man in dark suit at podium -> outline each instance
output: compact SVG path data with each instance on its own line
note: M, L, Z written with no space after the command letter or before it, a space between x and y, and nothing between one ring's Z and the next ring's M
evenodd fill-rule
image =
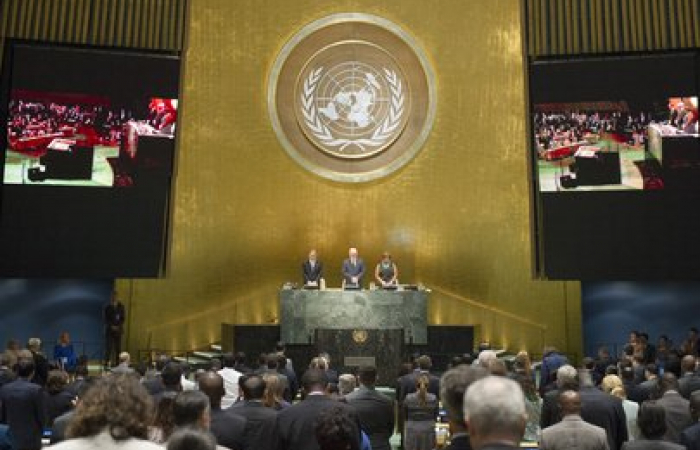
M322 274L322 263L317 258L317 253L315 249L312 249L309 253L308 259L302 264L302 268L304 281L304 285L308 287L319 287L321 282Z
M364 261L358 257L358 252L356 248L349 248L349 258L343 261L342 272L344 280L344 288L354 288L358 289L362 287L362 280L365 270Z

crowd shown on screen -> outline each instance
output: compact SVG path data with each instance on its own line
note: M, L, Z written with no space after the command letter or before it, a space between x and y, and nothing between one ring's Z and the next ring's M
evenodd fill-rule
M8 137L10 141L23 138L41 137L46 135L63 134L71 136L77 133L84 133L87 129L96 134L102 144L116 145L121 141L124 124L133 118L132 112L124 109L114 110L101 105L77 104L63 104L47 101L34 101L12 100L9 105L8 125Z
M654 346L645 332L633 331L617 356L602 346L595 357L584 357L576 369L569 358L552 347L544 349L541 361L533 363L527 351L504 357L483 343L475 354L455 352L446 370L439 375L428 355L415 355L397 371L397 377L385 389L378 389L377 367L364 366L338 374L326 352L312 358L308 364L294 365L282 343L252 363L242 351L212 359L208 365L192 371L188 364L163 355L133 364L129 353L121 352L118 364L104 372L99 362L90 371L85 357L76 357L68 333L63 333L54 348L53 361L43 355L39 338L31 338L23 350L12 340L0 357L0 449L40 449L47 439L58 449L116 448L221 449L369 449L390 450L393 438L406 450L517 448L523 442L537 442L540 449L590 448L615 449L695 449L700 443L700 377L697 366L700 337L693 327L678 347L662 335Z
M594 143L608 135L612 136L630 146L641 146L646 140L646 128L652 120L652 115L648 113L608 112L608 113L592 111L570 111L568 112L537 112L534 117L534 126L536 142L539 150L548 150L583 142Z

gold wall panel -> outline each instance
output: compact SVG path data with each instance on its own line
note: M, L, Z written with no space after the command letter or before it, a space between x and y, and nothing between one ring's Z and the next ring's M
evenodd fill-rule
M528 31L527 45L529 56L564 55L572 55L586 53L602 53L657 50L700 47L700 3L696 0L525 0L526 19Z
M278 288L287 280L300 281L300 265L310 247L317 248L326 268L328 286L340 286L340 266L349 246L356 246L372 268L382 250L392 251L404 282L419 282L434 288L429 309L430 324L479 324L480 337L515 350L526 347L537 354L546 342L578 354L581 348L579 283L532 281L523 47L520 2L509 0L440 0L428 14L425 0L378 1L194 0L190 2L182 100L179 157L173 215L170 263L166 278L158 280L120 280L117 287L130 309L127 337L131 351L148 348L183 351L220 340L220 323L271 324L278 322ZM385 17L411 33L424 48L436 73L438 103L435 124L424 148L412 162L389 177L363 184L344 184L322 179L304 170L285 153L272 130L266 106L267 79L274 59L288 38L309 22L338 12L361 12Z

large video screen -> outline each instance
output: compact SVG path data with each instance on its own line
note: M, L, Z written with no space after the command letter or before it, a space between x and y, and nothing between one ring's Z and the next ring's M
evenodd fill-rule
M700 136L698 128L698 84L700 77L698 52L676 52L672 53L611 55L590 57L539 59L529 62L531 144L530 153L536 210L537 267L540 276L553 279L627 280L632 279L700 279Z
M167 237L178 129L180 59L178 54L89 47L55 45L9 40L4 53L0 99L0 115L5 125L0 133L2 192L0 207L0 276L40 277L151 277L163 274L167 253Z

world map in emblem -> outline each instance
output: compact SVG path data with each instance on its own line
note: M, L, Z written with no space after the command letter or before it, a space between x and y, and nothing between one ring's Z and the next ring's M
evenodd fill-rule
M299 118L309 139L323 151L347 158L359 158L371 156L381 151L394 141L405 125L406 101L405 83L395 69L388 67L377 67L358 61L349 61L339 63L329 68L319 67L310 69L300 92Z

